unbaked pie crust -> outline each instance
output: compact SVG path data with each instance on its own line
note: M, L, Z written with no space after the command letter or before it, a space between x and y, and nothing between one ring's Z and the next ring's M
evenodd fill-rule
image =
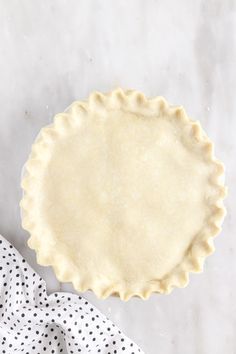
M188 282L189 272L198 272L202 270L204 259L214 251L213 237L219 233L225 212L222 201L225 195L223 165L213 156L213 145L202 129L199 123L191 121L182 108L170 106L162 97L148 99L140 92L117 89L108 94L94 92L87 101L76 101L65 112L55 116L53 124L42 129L32 148L32 152L25 166L25 171L22 183L24 194L21 202L23 227L32 235L27 244L36 251L38 264L52 266L58 279L63 282L71 282L78 291L93 290L98 297L105 298L112 294L119 295L121 299L126 300L135 295L147 299L152 292L168 293L175 287L184 287Z

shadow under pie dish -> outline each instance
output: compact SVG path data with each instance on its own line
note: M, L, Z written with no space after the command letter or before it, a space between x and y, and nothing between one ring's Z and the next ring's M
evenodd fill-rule
M225 212L223 201L225 194L223 164L214 158L213 145L199 124L189 119L183 108L170 106L163 97L148 99L140 92L117 89L107 94L96 92L91 94L87 101L76 101L63 113L57 114L52 125L43 128L32 147L31 153L25 167L25 172L22 180L23 198L21 202L22 214L22 225L31 235L28 241L29 246L36 251L38 264L52 266L58 279L64 282L72 282L76 290L81 291L92 290L100 299L116 293L124 301L135 295L147 299L152 292L168 293L175 287L183 287L187 285L190 272L200 272L206 257L214 251L213 237L219 233Z

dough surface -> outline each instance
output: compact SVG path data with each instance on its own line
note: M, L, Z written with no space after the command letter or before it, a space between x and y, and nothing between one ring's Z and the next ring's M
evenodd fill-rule
M198 123L193 123L181 108L170 107L161 97L149 101L140 93L117 90L107 95L96 93L91 96L88 102L74 102L66 112L56 116L53 125L44 128L33 146L31 156L26 166L26 174L23 180L24 196L22 201L23 215L23 226L32 234L28 244L37 251L39 264L52 264L60 281L72 281L76 289L80 291L91 289L101 298L116 292L123 300L135 295L147 298L152 291L169 292L175 286L186 286L189 271L199 271L202 267L203 259L213 251L212 236L218 233L224 212L222 202L225 192L222 181L223 167L213 156L211 143Z

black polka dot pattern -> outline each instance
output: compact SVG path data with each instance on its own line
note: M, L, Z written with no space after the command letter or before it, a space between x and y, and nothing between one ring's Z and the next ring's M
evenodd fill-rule
M0 344L1 354L11 354L15 353L30 354L57 354L61 353L66 354L84 353L129 354L143 353L139 347L129 339L108 319L84 299L77 295L65 293L55 293L47 295L45 282L30 267L15 249L0 234Z

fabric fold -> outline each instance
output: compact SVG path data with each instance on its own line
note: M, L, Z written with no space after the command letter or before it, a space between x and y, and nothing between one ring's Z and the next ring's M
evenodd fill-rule
M46 289L46 285L44 281L27 263L13 246L0 235L0 346L2 354L10 354L15 353L32 354L51 353L49 354L66 353L70 354L79 353L101 353L120 354L118 353L130 354L143 353L139 347L122 333L114 324L85 299L78 295L67 293L58 292L48 295Z

